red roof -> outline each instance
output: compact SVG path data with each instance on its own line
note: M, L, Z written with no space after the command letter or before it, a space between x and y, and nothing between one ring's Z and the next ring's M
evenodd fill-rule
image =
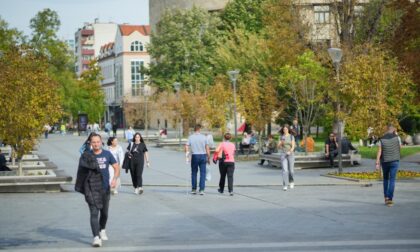
M122 36L128 36L135 31L137 31L143 35L145 36L149 36L151 30L150 25L119 25L119 26Z

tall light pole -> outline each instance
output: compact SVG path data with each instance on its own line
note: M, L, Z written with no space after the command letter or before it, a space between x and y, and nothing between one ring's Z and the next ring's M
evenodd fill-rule
M338 84L339 82L339 72L340 64L342 57L342 50L339 48L329 48L328 51L329 55L331 58L336 71L336 80ZM344 129L343 125L343 121L340 119L338 119L338 171L340 175L342 172L342 137ZM337 112L340 112L340 104L337 104Z
M148 98L151 94L151 90L150 86L146 84L143 88L143 94L145 101L145 128L146 142L148 142Z
M235 144L236 150L238 150L237 135L237 115L236 96L236 82L240 71L236 69L237 70L232 70L227 72L231 81L233 85L233 89L234 105L234 124L235 140Z
M181 141L182 132L181 134L182 130L182 118L181 113L179 110L180 121L178 126L179 134L179 149L181 149L181 142L182 140ZM180 101L179 94L181 86L181 83L177 82L175 82L174 81L173 86L176 92L177 95L177 99L179 103Z

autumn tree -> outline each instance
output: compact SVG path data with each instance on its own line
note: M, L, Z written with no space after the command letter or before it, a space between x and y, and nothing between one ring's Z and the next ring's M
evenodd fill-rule
M25 38L22 32L14 28L9 28L9 26L7 22L0 17L0 51L4 52L18 45L22 45L25 41Z
M365 137L367 127L373 127L381 132L389 121L398 126L398 120L407 106L413 102L413 93L411 92L413 84L408 73L402 69L398 67L397 61L387 53L374 47L355 47L355 56L349 59L343 67L343 72L340 85L341 98L344 106L342 114L338 115L347 122L347 130L351 136L361 138Z
M30 49L14 47L4 53L0 58L0 83L1 87L0 92L0 106L2 109L0 115L0 138L12 146L19 160L26 153L32 150L40 134L42 134L44 125L54 123L61 115L60 102L59 97L56 91L57 87L57 83L48 75L48 64L47 60Z

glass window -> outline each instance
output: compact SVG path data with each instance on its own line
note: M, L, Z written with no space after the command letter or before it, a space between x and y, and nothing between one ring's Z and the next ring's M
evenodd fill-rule
M319 24L323 24L330 23L330 9L328 5L320 5L318 6L314 6L315 19L315 23Z
M122 69L122 65L116 65L115 68L115 83L116 81L115 89L115 93L116 99L123 96L123 88Z
M130 51L144 51L144 47L142 43L138 41L135 41L131 43Z
M132 92L132 96L139 96L141 92L140 92L143 85L144 79L144 74L142 73L140 73L141 67L143 66L144 62L142 61L131 61L131 80Z

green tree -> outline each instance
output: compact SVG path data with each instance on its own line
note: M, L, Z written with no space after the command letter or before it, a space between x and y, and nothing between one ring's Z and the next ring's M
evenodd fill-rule
M298 57L296 66L287 65L282 68L281 81L281 85L285 86L289 90L289 94L293 100L293 104L296 110L303 127L304 136L306 137L310 128L318 118L322 111L324 103L323 101L329 85L328 82L328 74L326 69L317 61L313 52L311 51L307 51Z
M213 82L214 75L212 70L214 67L211 63L211 58L214 57L217 44L217 38L219 32L217 28L220 23L218 18L199 8L194 8L190 10L174 10L168 11L163 15L161 21L157 24L156 33L151 34L151 42L148 48L150 55L154 60L150 65L146 72L150 77L152 83L161 89L172 89L172 85L176 80L182 84L182 88L191 92L197 90L205 90L207 86Z
M225 26L229 31L233 31L236 28L241 28L254 33L259 33L264 29L263 16L265 15L263 5L268 0L233 0L228 3L222 13L221 18Z
M0 17L0 51L4 52L16 46L20 45L24 43L25 39L22 32L18 31L18 30L13 28L9 28L9 26L7 22Z
M88 114L88 118L92 120L100 122L100 120L105 110L105 96L100 82L102 79L101 70L95 59L89 63L89 68L81 74L80 79L78 83L78 89L77 100L79 105L77 110Z
M57 87L57 83L48 76L48 64L44 58L36 54L30 49L20 48L14 47L3 54L0 58L0 83L1 87L0 92L0 106L3 110L0 114L0 138L12 146L19 160L25 153L32 150L38 137L43 131L43 126L48 123L51 124L58 120L61 115L59 97L56 91Z

